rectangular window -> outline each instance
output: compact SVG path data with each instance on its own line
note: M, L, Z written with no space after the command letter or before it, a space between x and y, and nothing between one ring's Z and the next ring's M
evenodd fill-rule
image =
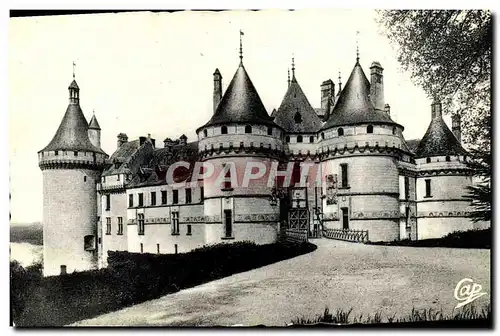
M348 188L348 165L344 163L345 164L340 164L341 172L341 188Z
M188 224L187 227L187 233L185 234L190 235L192 234L192 229L191 224Z
M105 204L106 206L105 210L108 211L110 210L110 195L105 195L106 200L106 204Z
M349 228L348 208L342 208L342 225L344 230L348 230Z
M174 204L178 204L178 190L173 190L173 196L172 203Z
M120 181L120 176L122 175L118 174L117 177L117 181Z
M143 203L144 198L143 197L143 193L139 193L138 196L138 206L141 207L143 206L144 202Z
M111 235L111 217L106 217L106 235Z
M151 192L151 204L152 206L156 205L156 192Z
M144 214L138 214L137 220L138 222L138 234L140 235L144 235L145 230L144 221Z
M143 253L143 243L140 243L140 253Z
M192 201L192 197L191 197L192 195L191 190L192 189L188 188L185 190L186 204L190 204Z
M426 179L425 182L425 197L432 197L431 192L431 181L430 179Z
M200 200L203 201L204 199L204 187L200 187Z
M74 151L74 156L78 156L78 152L76 151Z
M179 213L177 212L172 212L172 234L179 234Z
M406 219L406 227L407 229L411 228L410 219L410 208L408 207L406 207L406 215L405 213Z
M160 254L160 244L157 244L157 253Z
M404 180L405 197L406 201L407 200L410 198L409 183L409 177L406 177L405 175Z
M175 254L179 253L178 252L178 244L174 244Z
M225 180L223 185L223 189L227 189L228 190L232 189L231 176L231 171L229 166L225 164L223 164L223 169L227 169L225 168L228 167L226 172L225 175Z
M165 190L161 191L161 204L167 204L167 192L168 191Z
M118 233L116 234L120 235L123 235L123 217L118 217Z
M58 151L56 149L55 153L55 156L58 156Z
M232 211L230 210L224 210L224 219L225 237L227 238L232 237Z
M129 194L129 207L133 207L133 194Z

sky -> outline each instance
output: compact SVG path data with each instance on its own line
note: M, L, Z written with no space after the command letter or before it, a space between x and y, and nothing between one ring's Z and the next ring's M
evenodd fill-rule
M116 150L117 134L124 131L131 140L150 133L160 147L166 137L176 138L185 133L190 141L196 139L195 130L212 116L213 71L218 67L223 77L223 90L227 87L239 64L239 30L243 31L243 63L269 114L279 105L287 89L287 71L294 56L297 79L313 107L320 107L320 84L328 78L337 83L339 70L345 83L355 63L358 43L361 65L369 79L369 65L376 60L384 67L385 99L391 106L392 118L405 127L404 135L406 139L422 138L430 121L430 101L421 89L412 84L409 73L404 72L397 61L396 52L375 22L376 12L369 10L320 9L289 11L282 10L206 12L151 13L147 12L12 18L8 21L8 140L12 222L42 221L42 173L38 167L37 152L49 143L56 131L68 105L68 86L72 79L73 62L76 63L75 75L80 89L80 104L88 122L94 111L102 130L102 149L110 155ZM444 119L450 125L449 116Z

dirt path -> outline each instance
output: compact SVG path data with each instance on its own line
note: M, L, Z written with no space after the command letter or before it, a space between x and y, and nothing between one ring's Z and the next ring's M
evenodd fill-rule
M471 278L481 285L488 294L477 299L476 305L486 304L490 299L490 250L372 246L324 239L312 240L319 247L315 252L250 271L238 274L91 319L78 322L74 325L97 326L109 325L132 326L157 326L161 325L178 326L251 325L264 324L270 326L283 326L298 317L311 317L322 312L327 305L332 310L339 308L347 310L353 307L353 315L372 314L377 310L390 316L409 313L413 307L420 309L432 307L451 313L457 302L453 295L456 284L463 278Z

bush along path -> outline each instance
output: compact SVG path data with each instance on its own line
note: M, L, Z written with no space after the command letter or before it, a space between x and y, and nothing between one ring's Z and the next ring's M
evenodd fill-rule
M13 322L18 327L61 326L109 312L152 299L187 288L290 258L314 251L316 246L309 243L296 244L284 242L263 245L259 245L249 242L238 242L231 244L221 244L206 246L184 253L174 255L146 254L123 252L108 252L108 268L45 278L41 277L40 267L25 269L15 262L11 263L11 311Z
M461 248L490 249L492 240L491 228L480 230L459 231L453 232L441 238L416 240L410 240L406 239L397 241L385 242L369 242L369 244L377 245L396 246L425 247L436 247Z

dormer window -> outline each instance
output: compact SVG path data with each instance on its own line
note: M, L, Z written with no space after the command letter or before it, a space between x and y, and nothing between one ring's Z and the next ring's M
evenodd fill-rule
M368 125L367 128L367 133L373 133L373 125Z
M344 131L343 128L340 128L337 130L338 136L343 136L344 135Z
M302 122L302 118L300 113L297 111L294 117L295 123L300 123Z
M431 158L429 157L427 158L426 159L426 163L430 163L431 162Z
M312 143L314 143L314 136L310 136L309 138L309 142Z
M252 133L252 127L250 125L246 125L245 128L245 133L249 134Z
M298 135L297 138L297 143L302 143L303 142L303 138L302 135Z
M228 132L227 126L222 126L221 129L221 134L227 134Z

